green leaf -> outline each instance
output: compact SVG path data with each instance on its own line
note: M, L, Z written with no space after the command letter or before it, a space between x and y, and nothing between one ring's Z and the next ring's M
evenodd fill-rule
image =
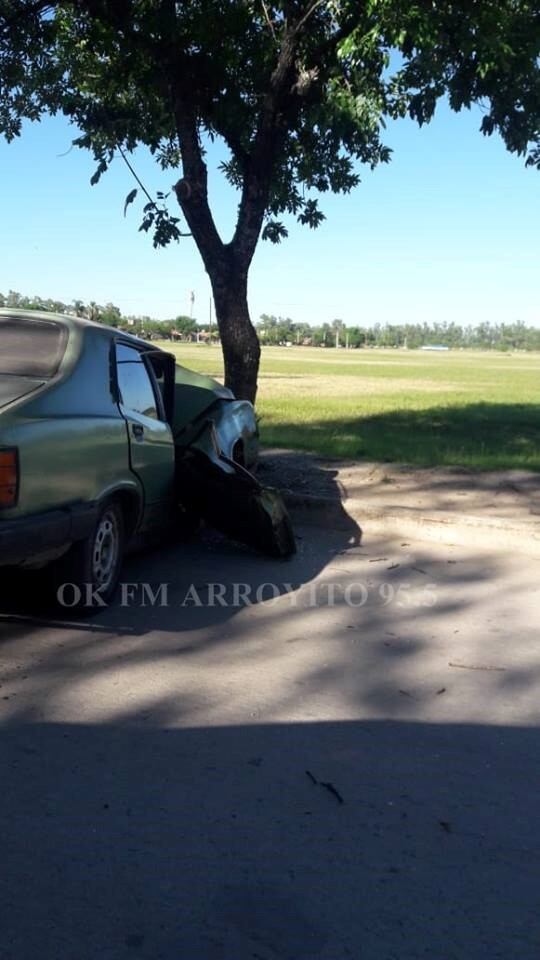
M107 169L107 164L105 160L101 160L99 163L97 168L90 180L91 185L96 185L99 181L102 175Z
M286 238L288 235L288 231L282 222L278 221L269 221L265 226L262 232L262 239L267 240L274 244L280 243L282 239Z
M133 188L128 194L125 200L124 207L124 218L126 215L128 206L134 201L136 197L138 192L137 188Z

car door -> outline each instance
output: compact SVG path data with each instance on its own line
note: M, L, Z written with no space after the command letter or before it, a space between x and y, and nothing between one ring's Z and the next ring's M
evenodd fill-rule
M145 526L158 522L164 518L173 498L175 456L172 432L166 420L161 396L150 367L141 352L134 347L119 341L116 345L116 370L120 409L127 423L129 440L131 469L138 475L144 489L145 505Z

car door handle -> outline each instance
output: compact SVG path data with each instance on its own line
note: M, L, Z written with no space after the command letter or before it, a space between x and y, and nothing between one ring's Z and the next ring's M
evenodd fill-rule
M144 428L141 424L134 423L131 428L133 437L138 440L142 440L144 437Z

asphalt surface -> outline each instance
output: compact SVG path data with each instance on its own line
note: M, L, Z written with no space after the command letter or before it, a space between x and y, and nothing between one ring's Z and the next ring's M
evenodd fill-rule
M538 959L540 955L540 847L538 817L540 786L540 649L538 641L540 561L518 555L410 541L363 539L352 520L331 531L312 526L300 529L299 554L290 562L270 561L213 537L131 558L125 567L123 600L88 620L45 614L35 598L33 578L3 583L0 619L0 959L7 960L287 960Z

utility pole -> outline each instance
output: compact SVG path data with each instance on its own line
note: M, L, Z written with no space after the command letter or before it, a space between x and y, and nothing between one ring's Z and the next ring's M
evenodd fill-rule
M210 295L209 302L209 339L210 345L212 342L212 298Z

